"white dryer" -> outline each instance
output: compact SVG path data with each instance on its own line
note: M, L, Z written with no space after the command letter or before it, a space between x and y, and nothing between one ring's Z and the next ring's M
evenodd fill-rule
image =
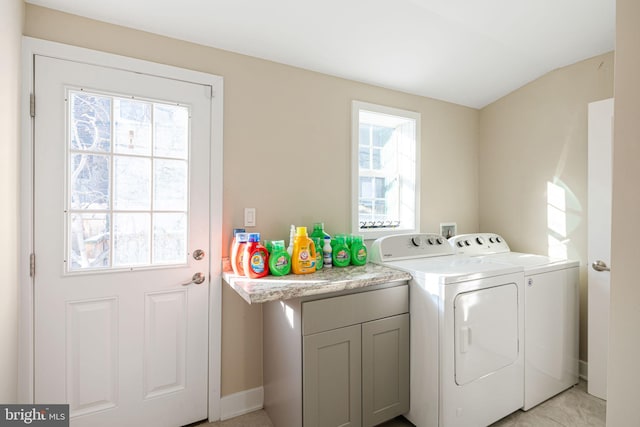
M488 260L523 267L525 276L525 342L524 411L528 410L553 396L578 383L579 355L579 262L526 253L511 252L507 243L500 235L489 233L479 233L454 236L449 241L457 254L478 257Z
M432 234L406 234L383 237L375 241L371 249L371 261L408 272L414 277L410 282L411 356L410 411L406 417L418 427L463 427L486 426L521 408L523 404L523 287L524 274L522 268L454 254L452 247L441 236Z

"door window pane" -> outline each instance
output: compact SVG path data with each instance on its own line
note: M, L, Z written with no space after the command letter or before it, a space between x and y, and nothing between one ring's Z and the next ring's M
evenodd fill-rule
M70 111L70 124L69 128L70 132L70 147L73 149L100 152L110 151L111 141L111 109L112 103L110 97L102 96L80 92L71 91L69 95Z
M108 209L110 204L109 165L109 156L72 153L70 161L70 205L72 209L92 210L104 209Z
M155 210L163 210L184 211L187 207L187 162L180 160L174 160L158 159L154 161L154 206Z
M67 270L74 271L187 263L189 203L189 131L190 109L186 106L135 99L131 97L89 93L79 90L68 90L68 98L68 179L66 228L67 232Z
M115 148L116 153L151 155L151 103L127 99L123 99L115 98L114 103Z
M172 264L183 262L186 256L187 215L182 213L158 213L154 215L154 233L153 238L154 242L153 255L154 257L153 262L159 264L167 263Z
M182 106L154 104L154 134L155 138L154 145L154 156L184 159L188 158L188 152L189 124L188 109Z
M113 266L125 266L146 265L150 264L150 215L147 213L114 213L114 253Z
M101 268L108 267L110 263L110 217L106 214L92 213L94 214L71 214L69 223L70 231L70 269L74 270L78 269Z
M114 156L114 208L118 210L149 210L151 201L150 189L151 183L151 160L148 158L143 158Z

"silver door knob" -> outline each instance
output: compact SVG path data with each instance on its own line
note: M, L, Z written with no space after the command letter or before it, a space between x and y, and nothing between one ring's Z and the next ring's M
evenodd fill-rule
M197 272L192 276L191 281L182 284L182 286L186 286L191 284L193 283L197 285L202 284L205 280L205 275L201 272Z
M610 269L605 262L600 260L597 260L592 263L592 268L596 271L600 271L598 272L605 271L610 271Z

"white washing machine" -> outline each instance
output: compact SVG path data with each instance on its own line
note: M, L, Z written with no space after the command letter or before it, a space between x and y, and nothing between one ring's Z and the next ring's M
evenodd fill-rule
M522 268L454 254L453 249L442 236L431 234L407 234L383 237L373 242L370 261L409 272L414 278L410 281L411 356L410 411L406 417L418 427L463 427L486 426L521 408L523 404L523 297L524 275Z
M539 255L511 252L507 243L500 235L488 233L479 233L455 236L448 239L456 253L523 267L525 276L525 343L524 410L528 410L553 396L578 383L579 353L579 261L557 259Z

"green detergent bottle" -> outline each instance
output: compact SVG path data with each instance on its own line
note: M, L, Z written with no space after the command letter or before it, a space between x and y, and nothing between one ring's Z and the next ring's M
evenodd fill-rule
M283 276L289 274L291 270L291 261L290 256L285 248L285 244L284 240L280 240L276 241L271 241L272 250L271 254L269 258L269 267L270 273L274 276Z
M316 223L314 223L313 230L311 234L310 235L311 238L320 238L322 242L324 242L324 238L327 237L332 238L329 234L325 232L324 227L324 223L320 222Z
M352 235L351 238L350 252L351 252L351 265L361 266L366 264L367 260L367 250L366 246L363 241L363 237L358 235Z
M324 258L323 251L323 238L317 237L312 237L311 239L313 240L316 250L316 271L321 270L323 267L323 262Z
M348 246L346 242L346 235L336 235L335 242L332 246L333 246L333 250L332 255L333 266L338 267L345 267L349 265L351 260L351 254Z

